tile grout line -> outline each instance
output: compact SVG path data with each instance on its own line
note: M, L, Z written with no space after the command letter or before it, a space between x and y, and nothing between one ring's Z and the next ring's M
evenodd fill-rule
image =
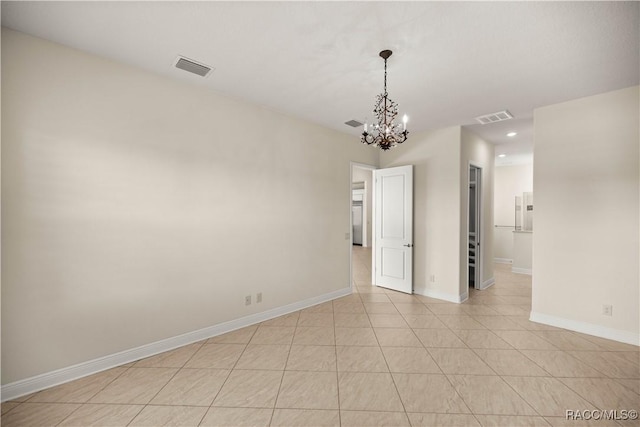
M60 425L62 423L82 408L84 405L89 404L89 401L96 396L128 371L132 368L137 361L129 364L132 366L125 367L123 372L116 376L110 381L107 383L95 393L89 397L86 401L81 403L79 407L77 408L64 418L56 425ZM144 408L141 408L132 419L133 420ZM30 400L40 392L38 392L28 400ZM115 367L110 369L115 369L119 367ZM109 370L107 370L102 372L103 373Z
M272 424L276 409L278 400L282 386L282 385L286 371L287 366L293 344L300 320L300 316L302 313L302 309L297 312L299 313L296 319L296 324L294 328L293 334L291 337L291 341L289 345L289 351L288 351L284 366L282 370L282 373L277 393L276 393L270 419L269 420L269 426Z
M226 377L215 396L212 400L208 408L205 412L198 425L201 425L202 423L213 407L213 404L227 382L233 371L238 362L244 353L250 342L253 338L258 329L260 324L255 326L255 330L251 334L246 343L244 343L245 347L244 348L233 365L229 370L229 372ZM194 357L197 352L196 351L189 360ZM204 346L210 338L205 341ZM203 347L201 346L198 351ZM250 327L255 325L251 325ZM184 364L188 363L188 361Z

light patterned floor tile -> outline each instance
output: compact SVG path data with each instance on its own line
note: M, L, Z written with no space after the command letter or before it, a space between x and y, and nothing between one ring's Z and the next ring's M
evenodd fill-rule
M619 427L620 425L616 421L612 420L578 420L568 419L565 417L545 417L545 420L553 427Z
M132 404L147 404L169 381L173 376L177 373L178 369L170 368L135 368L130 368L91 399L91 403Z
M6 414L2 416L2 427L42 427L55 426L81 406L80 404L43 403L28 403L23 403Z
M226 370L210 369L181 369L152 400L150 404L161 405L171 405L178 406L182 405L195 406L210 406L231 371Z
M294 409L276 409L273 414L273 419L271 423L271 427L340 427L340 416L338 410L316 410Z
M209 344L215 343L222 344L220 343L235 344L247 344L250 340L257 329L257 326L250 326L227 333L208 339L206 343ZM280 318L276 318L275 320Z
M199 425L204 416L207 411L206 407L170 406L159 406L147 405L135 419L128 425L132 427L141 427L174 426L195 427Z
M403 317L399 314L369 314L369 318L371 323L373 327L378 328L409 328Z
M133 365L138 368L147 367L172 368L182 368L190 358L200 349L203 344L202 342L195 343L185 346L147 358L138 361Z
M474 414L513 415L537 415L536 411L528 404L506 383L498 376L453 375L449 375L448 377L458 393L463 399Z
M546 377L503 377L504 381L511 385L518 394L531 406L536 410L538 414L547 417L564 417L567 409L576 408L587 410L596 409L594 406L574 392L557 379Z
M363 327L367 328L372 326L369 321L368 315L363 313L335 313L334 315L335 327Z
M374 332L378 340L380 346L387 347L423 347L422 344L411 329L405 328L374 328Z
M268 320L261 323L261 325L266 326L294 327L297 326L298 321L300 314L299 310L295 312L291 313Z
M637 394L640 395L640 380L636 379L616 379L616 381Z
M483 427L548 427L550 426L543 417L535 416L511 416L489 415L476 415L476 417L482 426Z
M270 370L284 370L289 353L290 345L261 345L249 344L235 366L235 369L247 369Z
M283 378L276 404L276 408L305 409L338 409L338 394L337 375L333 372L316 372L294 371L286 371Z
M416 329L430 329L434 328L439 329L447 329L446 325L435 315L431 314L403 314L404 319L411 328Z
M394 385L394 381L389 373L364 373L342 372L338 374L339 388L339 397L341 410L361 410L399 412L404 410L402 403Z
M336 360L336 348L333 346L303 346L293 345L287 361L286 370L303 371L337 371Z
M560 381L588 401L596 405L599 409L606 410L616 409L617 410L631 410L640 411L640 400L636 394L614 380L601 378L561 378Z
M334 327L310 327L298 326L295 332L293 342L294 345L335 345Z
M83 378L38 392L31 396L28 402L55 403L83 403L87 401L125 372L125 368L115 368Z
M497 336L494 332L487 330L455 330L454 333L469 347L475 349L513 349L513 347Z
M582 334L577 334L581 337L599 346L604 350L609 351L625 351L637 353L640 352L640 348L637 346L607 339L588 335Z
M394 304L390 302L365 302L364 304L366 312L369 314L399 314L399 313Z
M581 337L577 334L569 331L533 331L534 334L550 342L561 350L572 350L595 351L604 350L596 344Z
M500 313L494 309L488 306L484 305L474 305L462 304L461 307L463 312L468 315L472 316L477 315L500 315L503 313Z
M640 378L640 354L632 352L615 352L571 351L566 352L576 358L609 377L614 378L619 378L636 379Z
M341 346L377 346L378 342L376 337L372 328L339 328L335 327L336 345Z
M514 348L522 350L526 349L535 350L558 350L558 348L551 343L534 334L533 332L527 331L492 331L498 336Z
M64 427L125 427L141 412L144 407L143 405L115 405L93 404L85 404L57 426Z
M387 362L390 372L405 373L435 373L440 374L442 372L427 351L423 348L391 347L383 347L382 351Z
M390 302L390 300L387 296L382 289L374 286L370 287L373 292L364 294L361 294L362 303L367 302Z
M550 376L550 374L526 357L520 352L516 350L488 349L474 349L475 353L499 375L524 376Z
M446 374L463 374L486 375L497 375L479 356L469 349L430 348L429 352L440 369Z
M213 406L229 407L274 408L283 373L283 371L233 370L214 401Z
M365 314L365 310L363 302L345 302L337 304L334 301L334 319L337 320L337 315L342 314Z
M21 404L21 402L3 402L1 405L1 414L3 415L15 408Z
M199 349L185 365L186 368L204 368L227 369L232 369L235 364L240 357L246 346L245 344L205 344Z
M303 326L328 327L334 327L333 318L333 312L327 313L314 313L302 312L299 317L297 326L299 327Z
M453 330L486 330L487 328L476 320L470 316L462 315L438 315L438 318L449 328Z
M472 317L487 328L491 330L525 330L525 328L517 323L512 321L507 316L495 315L497 316L476 315Z
M583 362L573 357L566 352L562 351L526 350L520 350L523 354L552 375L556 377L604 377L605 375L589 366Z
M237 408L211 407L206 414L200 425L203 427L218 427L222 426L245 427L268 427L273 413L273 409L247 408Z
M461 305L457 304L447 303L448 302L439 301L439 303L433 304L427 302L426 306L431 312L437 315L466 315L466 313Z
M410 427L411 425L406 414L403 412L380 412L358 411L341 411L341 415L342 427L364 427L362 426L372 427L376 426L383 427Z
M412 426L417 427L481 427L477 420L473 415L457 414L417 413L408 413L409 418Z
M467 348L463 341L454 334L451 330L445 329L414 329L414 332L423 345L428 348Z
M336 347L337 357L337 369L341 372L389 372L388 367L380 347L341 346Z
M301 314L312 313L333 313L333 303L332 301L329 301L311 306L301 310Z
M256 331L250 342L252 344L291 344L295 330L295 327L283 326L267 326L261 325Z
M447 413L470 413L469 409L462 399L451 385L449 381L444 375L426 374L402 374L394 373L393 377L406 412Z
M423 304L414 302L412 303L393 303L398 311L399 312L404 315L407 314L412 314L429 315L433 313Z

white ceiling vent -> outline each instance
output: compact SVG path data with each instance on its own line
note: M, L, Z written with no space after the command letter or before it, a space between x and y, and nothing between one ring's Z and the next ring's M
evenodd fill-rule
M205 77L211 72L213 68L184 57L178 56L174 64L176 68L181 69L200 76Z
M474 119L483 125L487 124L508 120L513 118L513 116L507 109L502 111L477 117Z
M347 125L353 127L358 127L363 125L363 123L356 120L350 120L344 123Z

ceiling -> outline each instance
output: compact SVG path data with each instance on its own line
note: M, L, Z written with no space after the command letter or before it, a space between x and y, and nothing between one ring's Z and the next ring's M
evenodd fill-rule
M462 124L496 145L496 154L508 154L495 164L513 164L532 161L534 108L639 84L640 55L640 2L179 2L54 2L2 2L2 25L43 38L271 108L357 137L362 128L349 128L344 121L371 119L375 96L383 89L383 62L377 52L388 48L394 52L388 63L388 93L410 117L409 130L414 132ZM206 79L172 67L179 54L216 68ZM506 109L514 115L513 120L487 125L475 124L474 117ZM511 139L505 135L511 130L519 133Z

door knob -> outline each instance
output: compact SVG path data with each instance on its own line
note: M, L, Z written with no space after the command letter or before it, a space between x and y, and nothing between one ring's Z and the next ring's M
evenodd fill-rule
M413 247L413 244L406 244L403 246L408 247Z

